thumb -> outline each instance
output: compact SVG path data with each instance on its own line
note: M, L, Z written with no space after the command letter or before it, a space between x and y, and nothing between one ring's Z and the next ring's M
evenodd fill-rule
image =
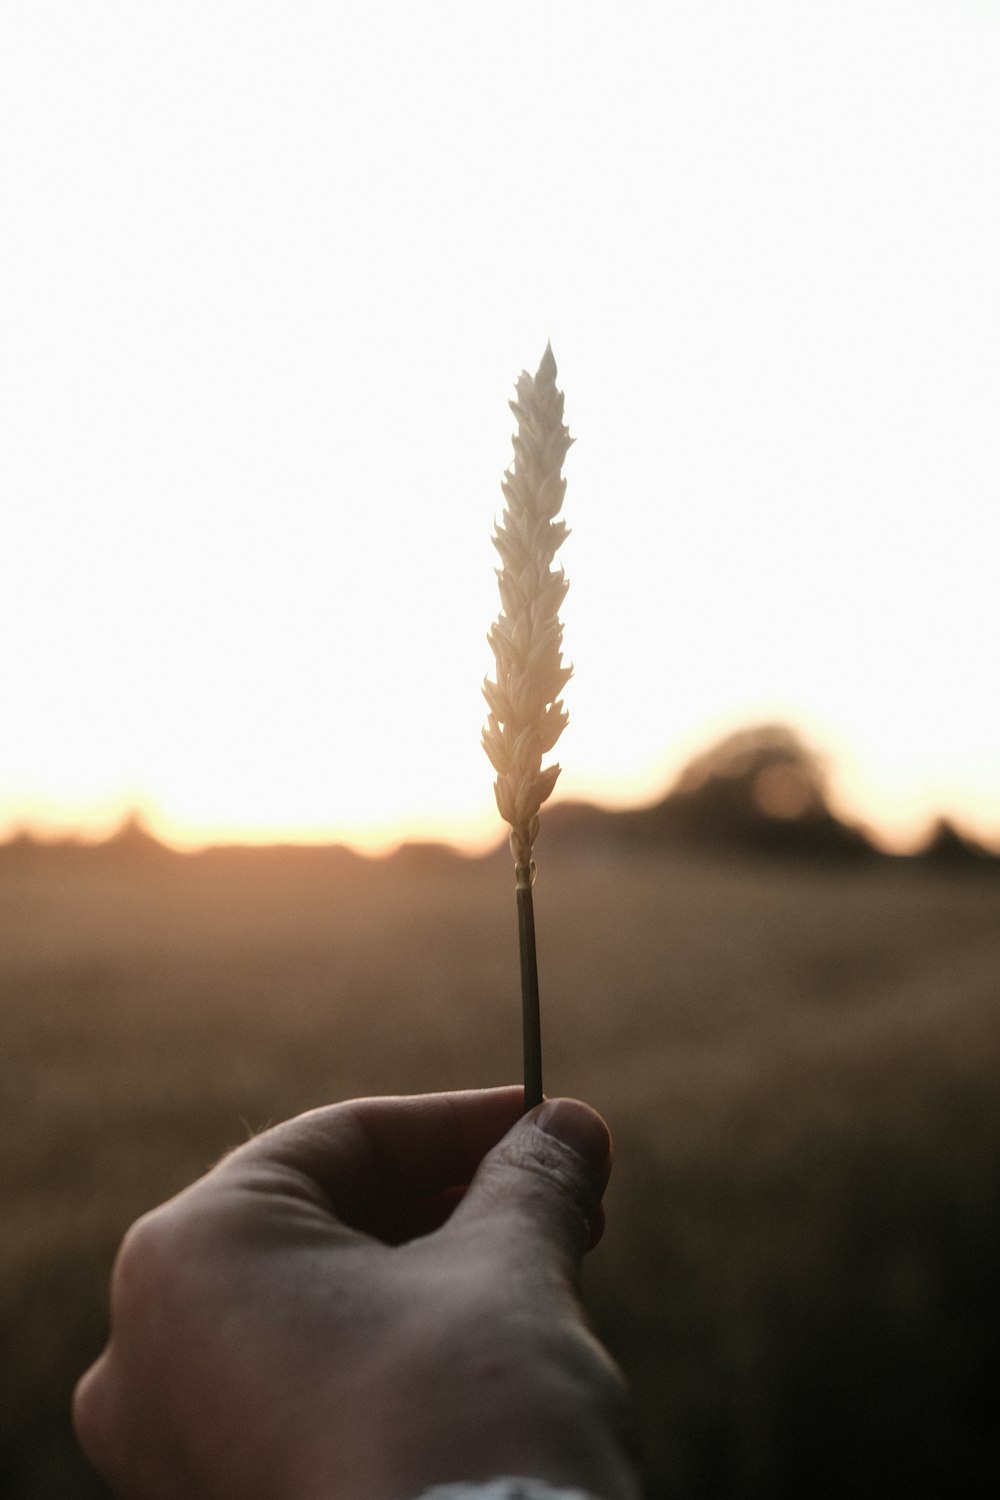
M467 1233L479 1227L500 1241L510 1239L522 1252L526 1242L553 1249L575 1274L585 1250L597 1241L604 1221L601 1200L611 1171L612 1145L609 1128L598 1113L582 1102L571 1099L548 1100L521 1118L481 1163L470 1186L449 1223Z

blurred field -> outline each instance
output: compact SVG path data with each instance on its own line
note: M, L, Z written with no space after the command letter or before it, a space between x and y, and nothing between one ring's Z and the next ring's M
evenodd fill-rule
M1000 881L892 862L832 873L800 865L724 866L683 859L545 856L537 892L547 1089L590 1099L614 1124L618 1155L605 1241L589 1263L586 1292L597 1323L635 1385L654 1500L705 1497L987 1496L996 1486L1000 1227ZM256 1128L313 1104L362 1093L456 1087L516 1080L520 1067L513 879L505 859L471 863L419 852L381 864L314 850L199 855L0 849L0 1495L86 1500L104 1493L75 1454L66 1411L73 1380L103 1343L106 1275L124 1227Z

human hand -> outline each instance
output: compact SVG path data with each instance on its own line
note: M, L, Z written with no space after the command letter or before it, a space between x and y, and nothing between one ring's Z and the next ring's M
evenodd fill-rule
M630 1409L620 1375L584 1320L576 1292L582 1257L604 1224L600 1202L610 1169L610 1137L600 1116L576 1101L549 1101L521 1119L522 1090L510 1089L356 1101L312 1111L256 1137L128 1232L114 1272L110 1345L77 1387L74 1415L82 1447L122 1500L410 1500L431 1484L517 1474L584 1489L607 1500L633 1500L639 1492L632 1454Z

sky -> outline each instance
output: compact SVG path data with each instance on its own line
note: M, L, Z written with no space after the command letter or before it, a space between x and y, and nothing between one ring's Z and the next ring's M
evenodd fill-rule
M735 727L776 719L794 726L826 757L837 811L870 827L888 847L913 847L938 812L1000 847L1000 87L1000 6L981 0L736 0L378 4L9 0L0 10L0 831L107 833L130 807L180 847L224 839L343 839L374 850L409 836L484 847L502 837L480 735L488 628L498 608L491 536L510 453L512 385L552 341L575 444L567 461L565 647L573 668L558 794L624 805L657 799L688 757Z

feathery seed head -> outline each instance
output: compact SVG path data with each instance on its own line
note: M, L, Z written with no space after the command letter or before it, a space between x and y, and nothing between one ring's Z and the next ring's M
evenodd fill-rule
M542 756L552 750L569 717L558 697L573 671L562 663L562 626L557 613L569 586L563 571L552 567L555 554L569 532L559 516L567 485L560 472L572 441L563 420L564 397L555 386L556 364L549 344L534 377L523 371L516 385L516 399L509 403L519 425L513 437L514 461L501 482L506 505L493 539L502 565L497 574L502 611L487 636L496 661L496 682L487 679L483 689L489 712L482 745L497 773L495 792L500 815L511 825L511 848L519 873L530 868L532 847L538 831L538 810L554 789L560 766L541 767Z

